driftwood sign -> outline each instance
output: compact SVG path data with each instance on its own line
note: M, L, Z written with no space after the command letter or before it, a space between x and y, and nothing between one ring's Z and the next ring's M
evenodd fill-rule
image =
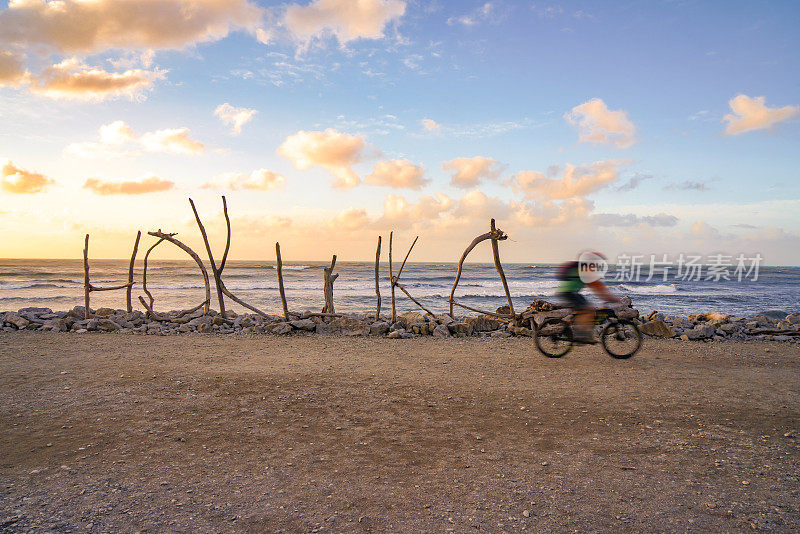
M506 278L500 261L498 242L506 240L508 236L495 226L495 220L491 218L489 231L476 237L465 250L460 259L449 299L449 315L453 316L455 306L479 313L516 321L516 316ZM455 293L462 274L464 262L471 251L484 240L491 240L494 264L499 275L508 301L509 313L499 313L477 309L455 301ZM209 314L211 297L209 274L200 256L188 246L176 238L177 233L165 233L160 229L147 234L158 239L145 253L142 270L142 290L146 296L137 297L151 319L168 320L166 316L155 311L154 306L155 298L147 287L148 260L153 250L164 241L171 243L187 253L197 264L204 281L205 300L193 308L179 312L178 317L193 313L203 307L203 315ZM231 244L231 225L226 198L222 196L223 212L226 224L226 243L219 265L215 260L207 233L193 200L189 202L205 246L216 290L220 313L225 315L226 306L225 297L247 309L266 317L266 313L236 296L224 285L223 274ZM334 272L337 256L333 255L330 266L323 268L323 293L324 305L320 313L304 314L290 311L286 299L280 243L276 242L276 269L283 316L287 321L301 316L340 317L335 311L333 285L339 274ZM109 287L99 287L91 284L89 272L89 234L86 234L83 252L84 266L84 312L87 319L91 317L90 292L126 289L126 305L128 313L132 311L131 294L134 283L134 267L141 236L140 230L136 237L129 265L127 283ZM389 234L388 259L392 322L397 321L395 288L399 289L417 306L434 319L436 315L409 292L399 279L411 253L419 238L415 236L395 276L393 269L393 232ZM378 236L374 270L376 301L375 321L379 320L381 309L380 278L380 265L382 237Z

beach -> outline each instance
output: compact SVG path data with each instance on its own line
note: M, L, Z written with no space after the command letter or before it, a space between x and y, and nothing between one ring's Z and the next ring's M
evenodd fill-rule
M0 528L10 531L278 531L289 532L476 531L796 531L800 525L798 345L768 341L709 343L647 338L641 351L628 361L612 360L597 346L578 348L559 360L538 355L529 337L397 338L310 335L193 334L164 336L18 331L0 333L0 448L3 452L0 468Z

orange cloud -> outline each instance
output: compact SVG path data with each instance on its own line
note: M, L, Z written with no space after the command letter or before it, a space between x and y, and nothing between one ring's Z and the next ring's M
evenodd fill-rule
M335 178L333 186L342 189L347 189L357 186L360 182L359 178L351 167L360 160L365 143L361 137L344 134L332 129L328 129L324 131L301 131L288 137L277 150L278 154L290 160L294 165L296 169L305 170L318 166L330 172Z
M139 137L125 121L116 121L99 128L99 142L88 142L72 143L66 147L65 153L84 158L112 158L132 155L136 153L136 148L140 148L147 152L154 152L193 155L202 153L206 148L203 144L190 138L190 132L188 128L180 128L166 129L148 132Z
M457 158L442 164L442 169L445 171L450 170L454 171L451 177L451 185L461 188L468 189L477 186L483 180L495 179L500 175L503 170L504 166L496 160L492 158L478 157L468 158Z
M15 166L9 161L4 164L0 173L0 187L4 191L16 194L30 194L42 192L48 186L55 182L41 174L25 170Z
M387 25L404 15L407 2L400 0L317 0L306 6L292 4L287 8L284 21L287 27L295 37L305 41L328 34L335 36L341 44L360 38L369 39L379 39L384 37L384 30Z
M520 203L511 201L510 206L516 221L526 227L564 226L576 221L584 220L594 208L594 203L587 199L575 197L567 199L561 202L555 202L548 200L541 201L534 203Z
M371 222L364 208L355 208L351 207L339 213L327 222L327 227L337 230L342 230L350 232L363 229L368 226Z
M508 183L515 192L523 194L528 198L565 199L575 197L581 197L593 193L614 182L617 178L617 167L630 162L626 160L609 160L596 162L589 165L574 166L570 164L566 165L560 178L551 179L539 172L533 171L522 171L513 176Z
M167 129L143 134L140 139L140 142L147 152L158 152L182 154L198 154L203 152L205 148L203 144L193 140L189 136L189 128L178 128L176 129Z
M573 108L563 116L566 121L577 128L579 135L579 141L603 144L612 144L619 148L628 148L637 141L635 137L635 126L629 119L625 110L610 111L601 99L596 98Z
M264 191L280 189L285 186L286 180L284 176L264 169L260 169L253 172L249 175L242 173L226 173L215 177L201 186L205 189L249 190L257 190Z
M263 9L245 0L161 0L155 1L79 0L46 1L32 0L11 0L7 9L0 11L0 46L28 49L44 46L62 54L79 53L95 53L114 48L132 49L162 48L179 49L192 44L224 38L234 28L255 29L262 19Z
M25 84L28 80L29 75L25 69L21 58L7 51L0 51L0 87L14 87Z
M395 188L421 189L429 180L424 179L424 168L414 164L408 160L404 160L379 161L375 166L372 173L366 178L366 182L371 185L386 186Z
M134 195L165 191L170 190L174 188L174 182L151 175L136 181L128 181L118 182L104 181L93 178L87 179L83 187L91 190L95 193L101 195Z
M241 108L235 108L227 102L218 106L215 110L214 114L221 119L224 124L231 127L231 132L234 136L240 134L243 126L253 118L259 112L255 109Z
M443 193L436 193L435 196L422 196L417 203L411 204L402 196L390 194L386 195L383 205L384 212L383 218L388 221L394 223L410 222L436 219L441 215L451 210L455 205L452 199Z
M132 97L153 85L156 81L164 78L165 71L156 70L152 71L140 69L132 69L119 73L108 72L102 69L87 66L81 63L76 57L72 57L46 69L40 74L31 77L30 91L55 99L99 100L123 96Z
M765 97L751 97L741 94L729 100L729 105L734 114L727 114L722 119L728 123L724 133L728 135L736 135L755 130L768 129L777 123L796 118L800 113L800 106L786 106L779 108L768 108L765 103Z

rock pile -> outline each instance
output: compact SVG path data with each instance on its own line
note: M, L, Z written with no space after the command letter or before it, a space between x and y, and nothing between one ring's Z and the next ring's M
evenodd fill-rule
M173 335L190 333L243 334L311 334L357 336L381 336L393 339L430 335L438 338L485 336L500 338L514 336L532 336L531 322L535 327L548 317L569 318L570 311L543 301L536 301L519 316L523 319L516 325L491 315L466 317L443 314L435 318L418 312L410 312L400 315L394 323L384 317L376 322L371 314L354 314L323 318L308 312L288 322L280 315L264 317L256 314L215 313L203 315L201 310L182 316L177 312L163 314L163 320L150 319L143 312L101 308L91 311L92 318L84 319L84 307L78 306L66 312L42 308L26 308L13 312L0 312L0 326L3 331L31 330L51 332L114 332L126 334ZM654 337L710 341L757 339L780 341L800 341L800 314L795 313L778 320L761 314L746 318L714 313L697 314L686 317L672 317L655 312L643 319L631 304L630 299L623 299L623 304L615 308L616 316L637 322L644 334ZM500 307L498 314L507 313Z

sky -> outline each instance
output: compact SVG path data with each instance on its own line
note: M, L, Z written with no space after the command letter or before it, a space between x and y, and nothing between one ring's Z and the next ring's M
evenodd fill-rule
M172 232L200 253L203 248L188 199L193 198L218 255L224 247L225 225L220 197L225 194L232 225L231 259L272 260L279 240L285 261L374 259L377 237L394 232L397 258L419 234L412 261L456 261L473 237L488 230L490 217L509 235L500 256L510 262L559 262L589 248L616 255L761 255L766 265L799 265L800 251L800 5L795 2L576 2L321 0L282 3L245 0L11 0L0 4L0 258L79 258L88 232L91 258L128 258L137 230L144 232L143 248L155 242L147 231ZM155 258L183 258L181 250L161 246ZM480 246L470 259L487 261L491 250Z

